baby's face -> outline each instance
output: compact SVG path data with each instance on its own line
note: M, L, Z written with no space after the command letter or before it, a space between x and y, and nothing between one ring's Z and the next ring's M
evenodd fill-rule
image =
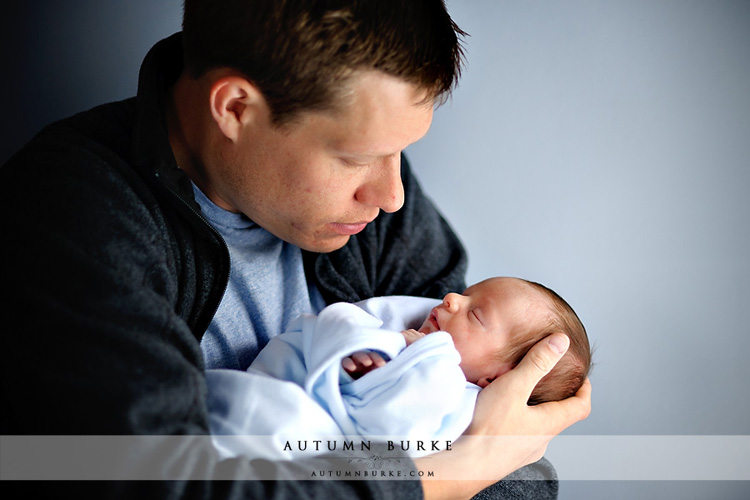
M503 365L497 359L497 353L507 345L516 326L531 321L535 321L545 313L546 307L544 300L540 293L527 283L515 278L491 278L467 288L463 294L448 293L441 304L434 308L418 331L428 334L439 330L448 332L452 337L456 348L461 356L461 367L468 381L484 387L497 377L510 370L510 365Z

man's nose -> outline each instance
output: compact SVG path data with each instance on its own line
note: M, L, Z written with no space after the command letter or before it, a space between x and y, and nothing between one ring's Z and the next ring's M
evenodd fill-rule
M375 206L381 209L385 212L390 213L398 211L404 205L404 191L401 178L400 163L401 154L396 154L383 158L379 163L379 165L373 166L371 174L364 184L357 190L356 197L359 202L371 206Z

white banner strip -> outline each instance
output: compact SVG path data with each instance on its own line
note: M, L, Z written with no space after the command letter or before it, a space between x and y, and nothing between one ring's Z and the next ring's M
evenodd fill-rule
M292 463L273 460L252 461L244 457L220 463L214 442L209 436L0 436L0 480L216 480L245 479L251 480L356 479L412 479L429 476L430 470L415 470L412 462L403 457L402 447L412 452L421 447L428 452L433 449L451 453L448 443L412 442L397 439L369 444L369 440L345 441L341 437L323 441L283 441L275 445L281 453L285 447L294 448L301 459ZM554 438L548 448L546 456L555 467L560 480L630 481L680 481L687 480L750 481L750 435L677 435L587 436L565 435ZM225 445L268 451L268 438L260 436L222 436ZM441 479L465 479L444 471ZM509 441L524 437L477 438ZM325 451L329 456L321 457L319 451Z
M750 480L750 435L703 435L571 436L557 436L549 445L545 456L554 464L560 480Z

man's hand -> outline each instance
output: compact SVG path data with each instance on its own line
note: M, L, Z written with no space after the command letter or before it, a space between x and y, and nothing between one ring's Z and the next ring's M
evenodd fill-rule
M565 400L530 406L526 403L536 385L555 365L568 349L569 341L565 335L555 334L541 341L532 348L517 367L496 380L479 394L473 420L464 435L497 436L538 436L541 440L536 450L528 449L527 463L535 462L543 456L549 441L563 430L574 423L587 417L590 412L590 382L587 380L575 396Z
M432 500L440 498L469 497L521 467L539 460L544 454L549 441L567 427L587 417L591 409L591 386L588 379L575 396L562 401L550 402L532 406L527 405L528 398L537 384L554 366L568 349L569 341L565 335L554 334L536 343L517 367L495 380L479 393L472 422L463 435L453 443L451 451L438 453L424 459L415 459L418 468L429 468L435 472L435 480L423 480L425 499ZM453 479L444 482L439 479Z
M341 363L344 370L355 379L357 379L375 369L384 366L386 363L385 359L377 352L373 351L358 351L342 359Z

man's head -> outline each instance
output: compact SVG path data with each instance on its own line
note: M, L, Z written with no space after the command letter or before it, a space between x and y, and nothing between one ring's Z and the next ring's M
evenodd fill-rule
M448 293L440 305L433 310L420 329L424 334L440 330L449 332L461 357L461 367L468 380L482 387L516 366L534 344L553 333L565 333L570 339L570 348L553 370L538 384L529 401L530 404L563 399L575 393L587 376L591 360L589 344L584 327L571 307L554 292L539 284L515 278L498 277L485 280L470 287L462 294Z
M273 122L278 125L294 118L298 112L335 109L350 90L350 79L360 71L376 70L410 83L425 91L425 99L433 101L449 92L457 81L460 71L461 48L458 37L463 34L447 14L442 0L255 0L184 0L183 39L186 66L195 79L214 68L233 68L256 86L267 101Z
M170 140L179 164L214 203L227 210L242 213L275 235L308 251L327 252L341 247L381 211L394 212L403 205L403 188L400 175L400 152L428 132L436 100L450 91L458 76L460 64L459 30L453 25L440 0L393 1L185 0L184 39L186 71L174 88L175 111L170 119Z

